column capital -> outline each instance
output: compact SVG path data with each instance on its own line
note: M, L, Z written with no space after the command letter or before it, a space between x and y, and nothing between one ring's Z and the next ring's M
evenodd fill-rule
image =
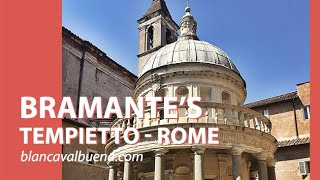
M194 146L190 149L193 151L195 152L193 153L200 154L204 154L204 153L206 149L206 148L199 146Z
M162 156L168 152L169 150L165 148L160 148L158 149L153 149L153 151L155 154L155 156Z
M270 167L274 167L277 162L277 161L273 159L274 160L271 160L267 161L267 166Z
M256 155L257 160L263 161L267 161L266 160L268 156L266 153L260 153Z
M232 155L240 155L244 152L244 148L240 147L232 147L231 151Z

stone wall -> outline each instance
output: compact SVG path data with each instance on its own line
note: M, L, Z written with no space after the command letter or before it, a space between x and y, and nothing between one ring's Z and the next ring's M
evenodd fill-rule
M64 97L71 97L75 108L76 108L79 97L86 97L90 100L94 97L102 97L103 101L103 104L107 104L108 98L112 96L119 97L122 108L124 108L124 97L128 96L132 96L133 91L137 77L114 61L92 44L83 40L68 30L64 28L62 36L63 40L62 57L63 64L62 69L63 74L62 78L63 86L62 92ZM107 179L108 175L107 164L104 162L97 162L96 164L92 164L85 162L63 162L63 166L62 170L63 174L63 179L68 180L100 180ZM73 141L71 145L63 145L63 153L66 154L74 153L77 151L87 154L88 149L95 151L99 154L104 154L104 146L100 142L96 145L80 145L78 141ZM63 128L72 127L76 128L89 126L91 121L85 120L65 120L63 123ZM101 140L101 135L97 134L99 142Z
M69 96L73 99L74 106L76 109L79 96L87 97L90 101L94 97L103 97L103 104L107 104L108 98L112 96L118 96L121 105L124 109L124 97L131 96L135 86L136 76L111 59L104 53L96 47L90 43L81 39L65 28L63 30L63 42L62 55L63 65L62 69L63 75L63 96Z

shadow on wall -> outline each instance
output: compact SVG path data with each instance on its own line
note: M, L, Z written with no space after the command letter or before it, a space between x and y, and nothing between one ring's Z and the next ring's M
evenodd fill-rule
M309 158L310 156L310 145L308 144L302 144L304 145L299 145L284 147L278 148L278 149L275 155L276 160L279 161L295 160L298 159Z

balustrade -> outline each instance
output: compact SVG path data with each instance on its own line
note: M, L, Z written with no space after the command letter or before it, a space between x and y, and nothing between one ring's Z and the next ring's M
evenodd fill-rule
M192 123L202 123L219 124L240 126L258 130L266 133L270 134L271 130L271 124L270 120L261 114L257 112L250 109L244 107L224 104L216 103L204 102L199 104L203 111L203 115L199 119L195 119L189 118L189 115L195 111L185 106L178 107L178 110L173 110L172 112L178 113L178 119L165 119L163 112L163 107L158 107L158 114L157 119L151 119L151 111L149 107L146 107L145 111L145 115L144 119L139 119L135 117L135 115L133 119L118 119L114 121L111 125L111 127L120 128L126 128L131 127L139 129L154 126L169 124Z

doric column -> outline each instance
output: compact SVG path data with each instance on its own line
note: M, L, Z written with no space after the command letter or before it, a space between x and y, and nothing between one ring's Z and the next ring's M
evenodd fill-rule
M132 166L132 162L126 161L124 163L124 167L123 180L133 180L133 178L132 171L133 173Z
M117 169L119 164L111 162L107 164L109 165L108 169L109 167L109 176L108 180L117 180Z
M249 180L251 180L250 171L252 164L250 161L247 161L248 165L247 163L247 171L249 175Z
M227 178L227 163L226 165L227 158L228 156L224 154L217 154L218 161L219 165L219 180L226 180Z
M232 154L232 170L233 180L241 180L241 175L242 177L241 170L241 155L243 151L243 149L239 147L234 147L231 152Z
M201 147L194 147L193 146L192 151L194 151L194 179L199 180L204 180L204 176L203 159L203 155L205 151L205 148Z
M267 165L266 161L267 155L263 153L261 155L260 153L257 157L258 165L258 172L259 180L268 180L268 176Z
M164 173L163 158L164 154L168 152L168 150L166 149L160 148L162 149L158 149L154 150L155 156L155 165L154 176L154 180L164 180Z
M268 176L269 180L276 180L275 168L276 160L271 160L267 162L267 164Z

